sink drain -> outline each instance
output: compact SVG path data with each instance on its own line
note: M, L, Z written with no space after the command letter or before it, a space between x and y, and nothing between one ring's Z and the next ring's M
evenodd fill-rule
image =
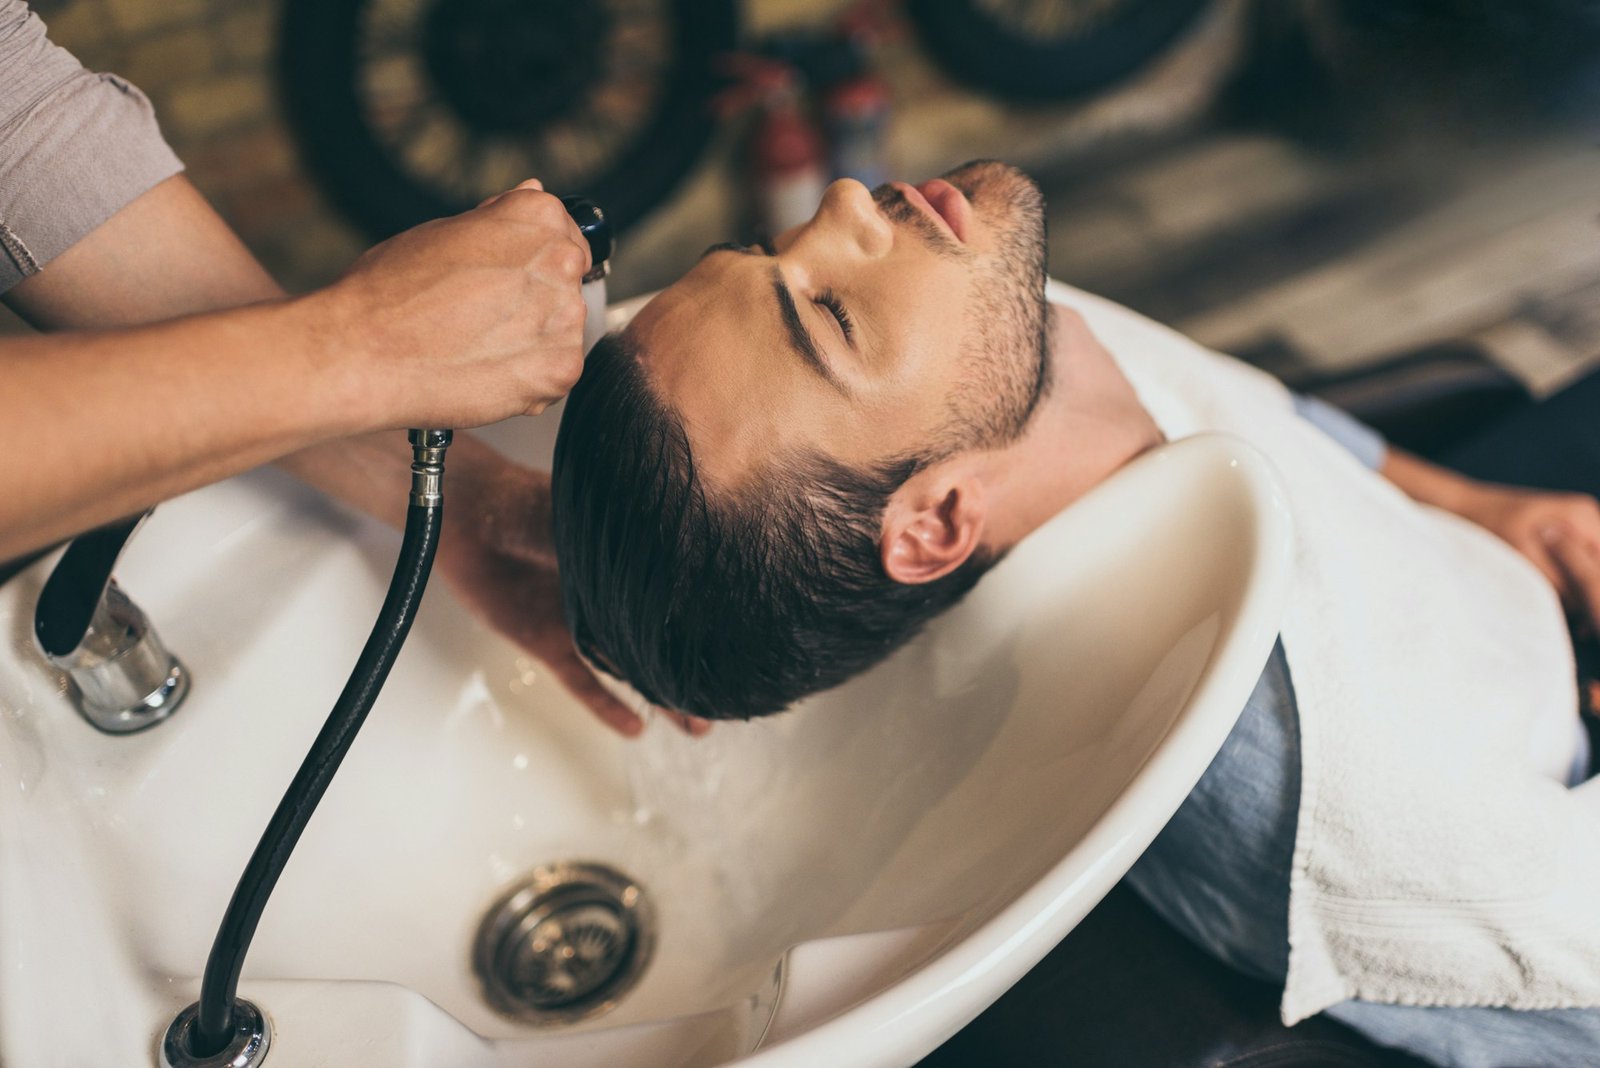
M650 959L654 943L653 914L643 890L637 883L611 868L591 863L565 863L538 868L494 903L479 926L473 950L473 964L487 1000L496 1011L522 1022L542 1024L568 1023L607 1012L634 985Z

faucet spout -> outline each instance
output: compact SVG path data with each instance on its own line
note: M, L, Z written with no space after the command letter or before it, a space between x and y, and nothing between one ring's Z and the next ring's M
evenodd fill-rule
M93 726L109 733L128 733L146 728L172 714L188 693L190 674L165 647L146 616L123 592L111 576L122 549L149 512L86 533L72 542L43 586L35 612L35 638L49 663L67 674L78 709Z

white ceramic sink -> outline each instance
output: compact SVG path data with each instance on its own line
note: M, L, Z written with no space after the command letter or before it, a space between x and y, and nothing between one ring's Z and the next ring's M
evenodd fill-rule
M273 1021L271 1065L649 1066L910 1064L978 1013L1045 954L1125 872L1179 804L1225 738L1272 645L1289 572L1291 530L1269 463L1240 442L1209 435L1170 445L1136 462L1019 547L966 601L879 669L780 718L722 725L697 742L658 722L631 744L600 728L531 661L481 627L436 583L384 693L312 823L267 910L240 987ZM341 686L381 602L398 536L338 511L278 475L258 472L163 505L126 552L118 578L194 673L193 693L173 720L131 737L100 735L73 711L29 638L33 603L52 557L0 588L0 957L0 1061L10 1067L153 1064L160 1033L192 999L216 923L263 825ZM597 859L635 877L649 892L659 920L657 953L638 985L608 1016L545 1030L505 1020L485 1007L470 968L470 940L484 910L503 888L542 863ZM500 434L547 439L549 418Z

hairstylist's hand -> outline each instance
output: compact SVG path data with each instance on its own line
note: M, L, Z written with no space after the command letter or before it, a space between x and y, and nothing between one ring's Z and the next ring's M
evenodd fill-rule
M1586 495L1521 489L1514 487L1476 483L1461 513L1491 531L1527 557L1552 583L1570 613L1585 621L1591 630L1600 630L1600 502Z
M586 242L558 199L531 180L460 215L423 224L370 249L335 285L309 297L333 325L333 347L348 363L349 394L371 428L479 425L517 414L536 414L568 391L581 372L584 310L580 283L591 259Z
M598 681L575 650L563 618L557 570L551 550L548 475L503 461L487 469L449 472L454 500L446 510L446 528L437 559L440 571L458 595L486 623L543 662L557 679L603 723L624 736L636 737L646 725ZM711 728L707 721L663 710L659 713L690 735L702 735Z

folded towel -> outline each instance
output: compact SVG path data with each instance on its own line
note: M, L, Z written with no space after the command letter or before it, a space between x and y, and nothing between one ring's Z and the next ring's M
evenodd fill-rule
M1295 415L1288 392L1272 378L1100 298L1052 284L1050 298L1077 310L1112 353L1169 439L1209 429L1233 433L1254 443L1280 467L1296 528L1296 577L1280 635L1295 686L1301 729L1301 798L1290 890L1290 966L1281 1012L1289 1024L1349 998L1410 1005L1481 1005L1533 1009L1600 1006L1600 784L1570 789L1530 758L1530 738L1552 720L1577 714L1572 648L1555 592L1531 564L1489 533L1448 513L1417 504Z

